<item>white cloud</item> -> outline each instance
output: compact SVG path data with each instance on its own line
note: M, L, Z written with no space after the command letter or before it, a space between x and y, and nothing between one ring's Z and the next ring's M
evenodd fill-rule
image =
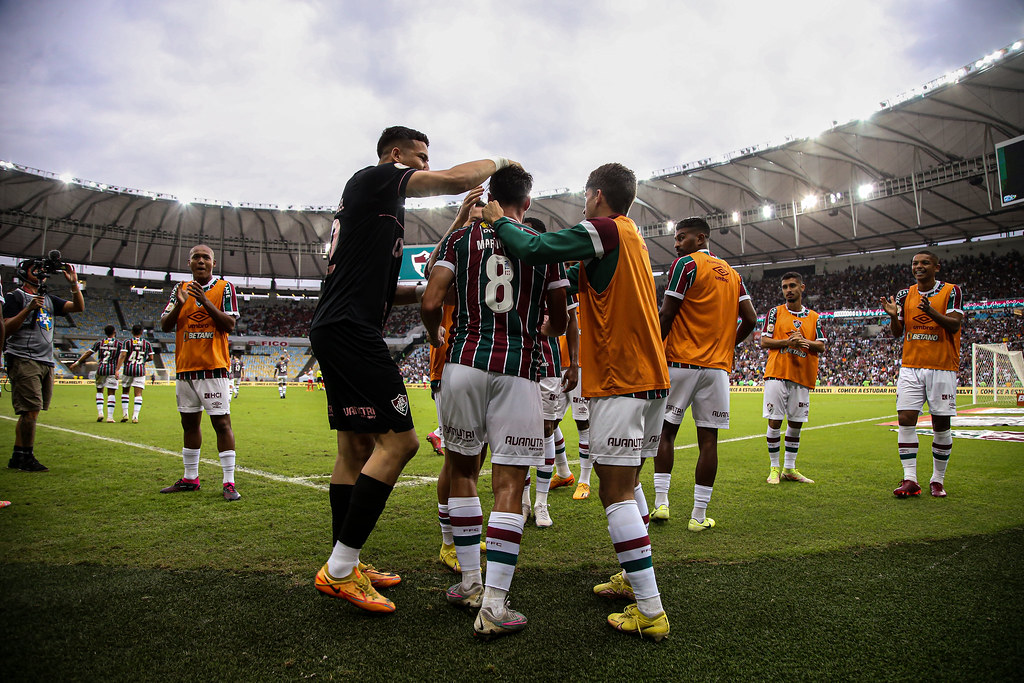
M880 100L921 83L978 55L948 62L917 54L919 32L908 2L851 4L833 1L683 3L666 1L576 3L562 2L330 3L277 0L160 3L98 2L37 2L2 10L0 36L8 50L0 71L0 96L8 105L0 124L0 156L48 170L69 170L85 178L149 189L244 201L333 203L350 173L373 162L378 131L394 122L417 127L429 134L434 169L489 154L512 155L534 172L538 189L579 185L594 166L613 159L630 165L639 173L737 149L784 133L817 133L832 119L846 119L870 110ZM993 27L989 50L1019 27ZM971 12L972 3L963 2L946 11Z

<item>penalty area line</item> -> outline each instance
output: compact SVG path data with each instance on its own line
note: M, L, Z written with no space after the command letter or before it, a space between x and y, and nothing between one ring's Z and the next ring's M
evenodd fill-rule
M891 419L891 415L869 418L857 420L835 423L806 427L802 427L802 432L813 430L843 426L886 419ZM718 444L765 438L765 433L738 437L718 441ZM674 450L681 450L695 448L699 445L695 443L674 446Z

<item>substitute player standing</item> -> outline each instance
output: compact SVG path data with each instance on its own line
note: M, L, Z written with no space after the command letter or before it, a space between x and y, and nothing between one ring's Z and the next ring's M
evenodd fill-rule
M161 318L161 329L166 332L176 329L175 359L176 367L176 397L183 430L183 454L184 474L176 483L162 489L161 493L191 492L200 490L198 467L202 442L201 419L203 410L207 412L216 434L218 452L223 474L222 494L226 501L237 501L240 497L235 488L234 477L236 456L235 443L230 417L230 381L227 376L230 359L228 335L234 329L239 313L235 289L232 284L213 274L216 263L213 250L209 246L200 244L189 251L189 266L194 279L190 282L176 284Z
M935 280L940 267L939 257L929 251L921 251L913 256L911 268L917 283L893 297L881 299L882 307L890 317L890 328L895 338L903 336L902 364L897 384L898 448L904 472L904 478L893 492L897 499L920 495L921 489L917 481L917 454L919 442L915 426L926 401L929 407L933 431L933 472L930 482L931 496L945 498L944 477L952 447L951 417L956 415L956 382L960 356L960 333L963 316L963 294L960 286Z
M275 364L274 369L278 384L279 397L282 399L286 398L286 394L288 377L288 373L289 359L287 355L282 354Z
M636 603L608 616L608 623L618 630L660 640L667 636L670 628L657 585L645 519L647 508L638 476L644 459L656 455L669 381L664 350L659 334L656 292L647 247L636 224L625 215L636 197L636 175L622 164L610 163L595 169L586 180L583 222L571 228L534 236L517 228L511 221L494 215L489 204L484 211L485 220L496 220L495 229L511 254L529 263L553 263L580 260L580 266L569 268L569 279L577 281L579 307L584 323L581 327L580 350L584 396L590 398L591 429L590 454L600 481L600 495L613 545L622 570L608 582L594 587L595 594L635 597Z
M310 330L311 348L323 370L330 427L337 431L338 453L330 483L332 523L332 553L314 579L317 590L374 612L393 612L396 606L371 585L393 585L401 580L397 574L364 570L358 555L384 509L397 478L418 447L404 381L383 339L383 327L394 304L416 302L416 287L397 287L404 246L404 198L460 194L478 185L510 161L501 157L464 163L444 171L429 171L428 136L409 128L396 126L385 129L377 142L378 164L360 170L347 182L332 228L328 268Z
M98 413L97 422L102 422L104 418L104 390L106 391L107 423L114 423L114 412L118 382L118 362L121 345L120 341L116 338L116 329L114 325L108 325L104 328L105 338L96 342L68 367L72 370L94 354L96 354L98 363L95 377L96 397L96 404Z
M802 299L805 285L799 272L786 272L781 279L781 287L786 303L769 310L761 331L760 346L770 352L764 373L763 417L768 420L766 439L771 464L767 484L778 484L782 480L813 484L812 480L802 475L796 468L801 428L808 418L810 393L817 378L819 354L825 350L825 339L820 332L817 313L803 306ZM787 420L784 468L780 469L780 437L783 418Z
M733 366L735 345L743 341L756 325L756 312L739 274L724 261L712 255L707 247L711 229L702 218L686 218L676 226L675 249L679 256L671 266L668 285L659 316L672 385L667 403L658 455L655 460L655 507L651 520L665 521L669 519L669 493L674 457L674 440L684 414L690 408L695 423L699 452L695 468L694 503L687 529L697 532L713 527L716 521L705 516L711 498L718 465L717 446L719 429L729 429L729 374Z
M241 355L235 355L232 359L230 368L232 381L232 388L233 394L232 398L237 398L238 396L244 370L244 366Z
M134 324L132 330L132 338L123 342L117 363L118 370L123 370L121 386L122 423L129 420L128 408L129 404L128 389L134 389L134 404L131 422L138 423L143 400L142 396L145 385L145 375L146 363L152 359L153 355L152 344L147 340L142 338L143 326L139 324Z

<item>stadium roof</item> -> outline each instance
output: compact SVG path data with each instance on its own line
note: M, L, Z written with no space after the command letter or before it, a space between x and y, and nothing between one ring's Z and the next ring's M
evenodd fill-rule
M1006 233L1024 226L1024 205L1001 209L993 145L1024 134L1024 51L1020 42L886 103L866 119L839 124L815 136L756 145L721 156L666 169L640 182L637 200L630 212L648 240L655 269L673 260L673 222L688 216L703 216L713 228L712 249L735 266L843 255ZM163 272L186 270L187 249L201 241L217 249L220 269L225 275L317 279L324 274L323 246L329 235L333 207L284 207L194 199L187 203L171 196L69 178L3 161L0 170L0 253L17 257L40 255L59 248L68 260L102 266ZM457 201L431 208L407 201L406 244L434 244L456 215ZM535 197L529 214L543 218L552 230L570 226L582 219L582 193L567 190ZM580 172L581 187L590 168Z

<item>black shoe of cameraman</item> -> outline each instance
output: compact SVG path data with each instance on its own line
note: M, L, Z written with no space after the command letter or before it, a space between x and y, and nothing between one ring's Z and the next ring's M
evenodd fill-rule
M28 472L45 472L49 471L47 467L38 461L33 455L19 454L14 454L8 464L8 468L13 469L17 469Z

